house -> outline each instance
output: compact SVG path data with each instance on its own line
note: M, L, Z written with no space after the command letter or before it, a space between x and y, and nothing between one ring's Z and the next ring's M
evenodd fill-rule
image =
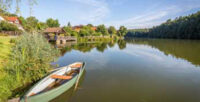
M72 29L78 32L85 26L81 25L78 25L80 26L76 26L72 27ZM97 27L93 26L92 28L91 26L91 30L92 30L96 31Z
M4 17L6 21L9 21L7 22L15 24L19 25L20 23L19 19L16 17L11 17L5 16L7 17Z
M96 28L95 26L90 28L95 31L97 30L97 27Z
M4 18L0 16L0 22L5 20L4 19Z
M59 27L50 27L52 28L47 28L44 30L44 34L53 34L58 35L66 33L66 32L63 28Z
M83 28L83 25L78 25L80 26L75 26L71 28L77 32L78 32L82 29L80 28Z

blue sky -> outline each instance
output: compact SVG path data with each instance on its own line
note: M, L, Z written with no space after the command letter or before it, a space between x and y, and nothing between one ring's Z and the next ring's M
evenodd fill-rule
M174 19L175 17L182 16L197 12L200 8L200 0L38 0L38 5L35 5L33 9L33 16L35 16L41 21L46 21L47 18L50 18L59 19L60 23L62 26L67 24L67 22L71 22L72 25L86 24L90 23L94 25L104 24L108 26L112 25L118 28L120 25L124 25L128 28L149 28L160 24L170 18ZM29 15L29 9L28 5L27 0L22 0L21 7L21 12L22 16L28 17ZM10 12L14 12L15 4L13 4L13 8Z

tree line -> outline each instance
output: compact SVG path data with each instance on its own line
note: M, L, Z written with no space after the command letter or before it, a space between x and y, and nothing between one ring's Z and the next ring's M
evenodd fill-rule
M182 39L200 39L200 11L197 11L199 12L186 16L182 17L182 16L175 18L177 19L172 20L170 19L160 25L147 30L133 31L135 30L129 30L126 37L140 37L157 38L165 38Z
M118 36L122 37L127 33L127 29L125 26L121 26L118 31L114 26L110 26L109 28L106 28L106 26L102 24L97 26L93 26L92 24L84 25L82 25L79 32L75 31L69 21L63 28L66 32L64 35L71 36L82 36L80 37L87 36L112 36L110 37ZM27 33L28 32L32 33L35 32L41 32L45 30L46 28L51 27L60 27L60 24L58 19L49 18L44 22L39 21L36 17L32 16L25 18L21 16L18 16L14 14L12 14L1 9L0 10L1 11L0 15L5 16L14 16L19 17L18 18L21 25ZM1 30L12 31L19 31L16 26L7 22L3 21L4 22L0 22L0 32ZM90 28L94 27L97 29L92 29Z
M96 26L94 26L91 24L85 25L81 27L79 32L76 31L72 28L74 27L69 26L70 23L69 22L67 26L65 26L62 28L66 31L66 35L75 36L83 37L86 36L104 36L117 37L117 36L121 37L125 36L125 35L127 32L127 28L123 26L120 27L118 31L114 26L110 26L109 28L105 28L107 27L103 24ZM96 29L97 30L92 29L93 26L93 28L95 27Z

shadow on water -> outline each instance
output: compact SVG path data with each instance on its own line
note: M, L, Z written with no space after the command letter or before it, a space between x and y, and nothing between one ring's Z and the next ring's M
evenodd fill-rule
M72 96L77 93L77 92L80 88L82 83L83 83L86 73L86 70L84 70L83 74L80 79L78 85L78 87L79 88L75 89L75 85L67 91L54 99L49 102L67 102L72 98L70 97L74 97Z

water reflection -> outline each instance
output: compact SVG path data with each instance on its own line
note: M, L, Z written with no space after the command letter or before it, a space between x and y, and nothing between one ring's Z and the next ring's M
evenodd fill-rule
M77 50L82 52L84 53L89 52L93 49L96 48L97 50L98 51L103 53L108 47L111 48L115 46L115 44L118 44L119 48L122 49L126 48L126 41L124 40L110 40L110 41L94 42L86 42L88 43L83 42L75 43L67 42L66 45L55 45L60 48L61 48L61 50L62 54L66 54L64 53L69 52L73 50Z
M177 58L180 58L188 61L195 65L200 65L200 53L199 55L200 49L200 41L196 40L176 40L170 39L172 40L166 39L127 39L129 40L125 40L130 44L138 44L147 45L160 50L161 51L166 55L171 55Z
M200 97L199 99L200 91L200 67L194 66L195 61L197 61L193 59L198 59L199 57L198 53L199 49L198 45L200 41L190 41L168 40L142 39L133 39L129 40L96 42L79 43L64 47L63 50L64 55L60 57L57 63L63 66L72 63L76 61L84 61L88 63L86 67L87 73L84 81L81 86L83 89L78 91L71 96L69 100L64 97L62 101L56 101L58 102L62 102L67 99L70 102L200 102ZM192 53L197 56L188 57L183 54L189 54ZM184 55L175 54L179 52ZM195 64L199 66L199 63ZM193 48L194 51L190 50Z
M81 43L69 42L65 44L67 45L56 45L59 46L61 49L61 51L63 55L67 52L69 52L73 50L77 50L82 52L84 53L89 52L94 49L98 49L96 50L103 53L106 49L111 48L112 48L117 44L119 48L120 49L122 50L126 48L127 43L130 44L134 44L147 45L160 50L161 51L166 55L171 55L177 58L180 58L188 61L195 65L200 65L200 53L199 55L200 49L200 41L192 40L174 40L156 39L128 39L124 40L113 40L101 42L93 42Z

